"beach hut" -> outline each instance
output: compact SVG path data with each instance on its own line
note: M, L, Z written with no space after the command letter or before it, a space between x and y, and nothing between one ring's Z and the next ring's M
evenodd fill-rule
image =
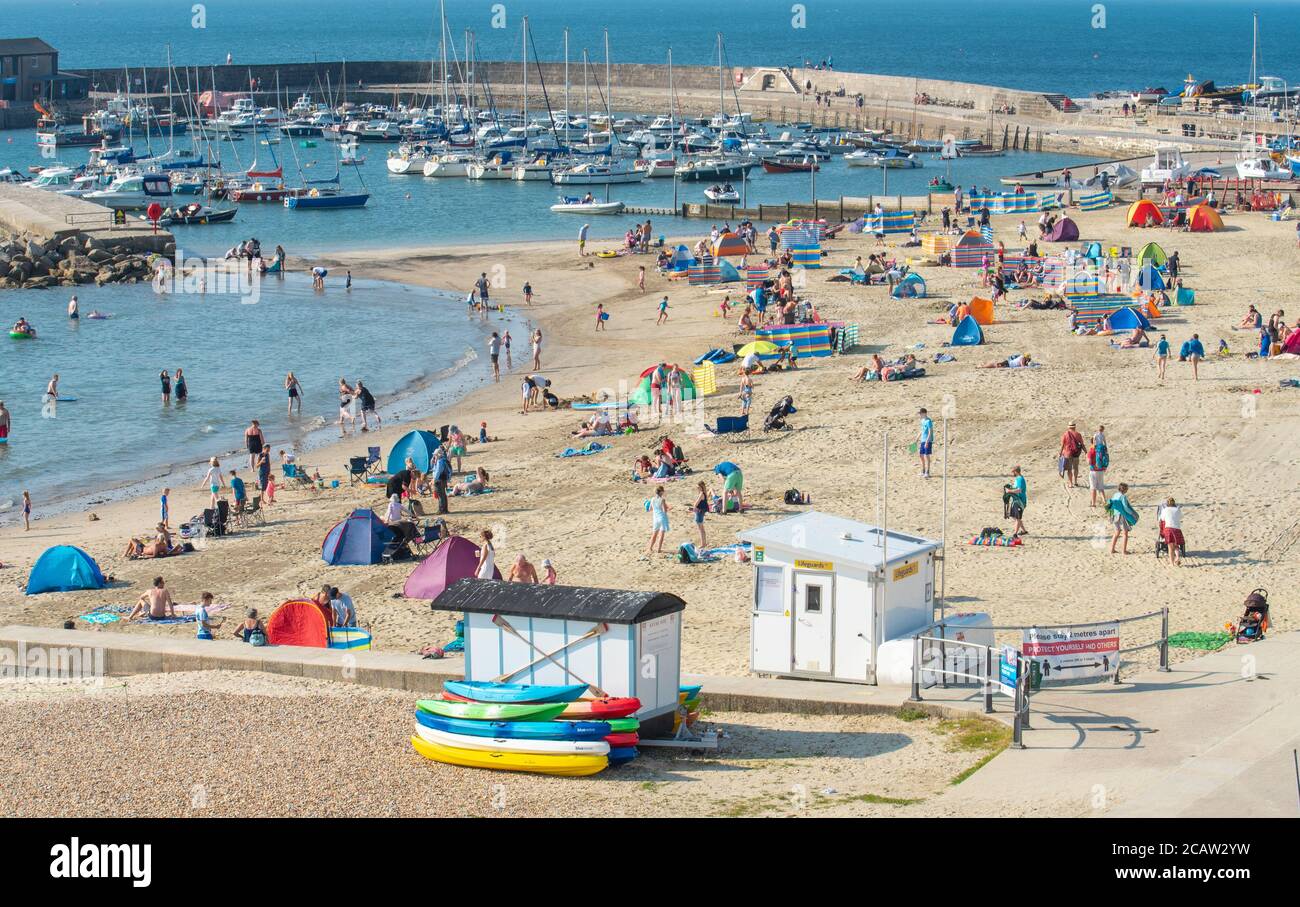
M106 581L101 569L92 557L78 547L67 545L59 545L46 549L37 560L30 572L24 594L33 595L57 591L63 592L105 588Z
M1062 216L1053 226L1051 231L1043 238L1048 242L1073 242L1078 240L1080 235L1077 225L1070 217Z
M652 404L651 383L651 375L658 366L654 365L642 372L640 382L637 388L628 398L628 404L647 405ZM695 399L697 395L691 373L674 364L666 367L670 370L680 373L683 400ZM666 384L664 390L666 394Z
M350 565L371 565L379 563L385 546L395 537L392 529L385 525L371 508L362 508L354 511L344 520L336 524L329 530L322 543L322 559L331 566Z
M993 244L986 239L977 229L964 233L952 250L953 265L960 268L981 267L985 256L993 257L995 250Z
M1137 308L1132 306L1117 309L1106 318L1107 326L1114 331L1129 331L1140 327L1145 330L1151 327L1151 323L1146 315Z
M927 296L925 280L918 274L913 272L906 275L894 288L891 292L892 298L923 298Z
M737 534L753 545L754 580L751 625L751 671L767 674L875 684L878 652L883 642L911 635L932 622L936 554L943 548L939 542L895 531L886 533L876 526L811 510Z
M1164 266L1167 262L1168 256L1160 245L1154 242L1150 242L1142 247L1137 256L1137 261L1139 265L1148 262L1156 266Z
M1160 208L1150 199L1140 199L1131 204L1128 210L1126 221L1127 226L1146 226L1163 224L1164 218Z
M980 297L974 297L968 305L968 314L980 325L990 325L994 323L994 304L992 300Z
M271 645L287 645L325 648L329 647L329 619L320 605L313 601L305 599L295 599L284 602L271 613L265 624L267 640Z
M1199 204L1190 209L1188 216L1188 221L1190 232L1212 232L1222 230L1224 226L1221 216L1217 210L1207 204Z
M414 463L416 469L426 472L430 469L433 454L441 444L439 438L435 433L424 430L416 430L403 435L393 446L387 458L386 469L389 474L394 474L405 468L405 460L409 457Z
M749 253L747 242L734 232L727 232L720 235L713 248L713 254L715 258L736 257L743 257Z
M556 585L512 583L493 580L461 579L445 589L431 605L432 610L450 612L464 621L464 669L466 681L502 680L525 684L587 684L598 695L639 698L640 734L649 737L670 733L679 698L682 613L686 605L680 597L669 593Z
M983 333L977 320L969 313L957 325L952 336L950 346L962 346L979 345L984 342Z
M405 598L431 601L437 598L446 588L459 579L474 577L478 561L478 547L470 540L460 536L452 535L440 544L435 551L423 560L408 577L404 585L403 594ZM494 566L493 579L501 579L500 571Z

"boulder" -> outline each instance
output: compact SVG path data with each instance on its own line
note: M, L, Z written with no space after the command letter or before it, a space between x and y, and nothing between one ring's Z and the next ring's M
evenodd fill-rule
M26 244L26 249L27 255L33 259L38 259L46 254L46 249L44 245L34 240L29 240Z
M88 249L87 256L91 261L97 264L101 264L109 261L112 257L110 254L101 248L96 247Z

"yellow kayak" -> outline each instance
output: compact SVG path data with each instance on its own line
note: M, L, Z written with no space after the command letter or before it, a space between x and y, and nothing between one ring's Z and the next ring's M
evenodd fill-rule
M525 772L565 776L584 776L598 773L608 766L608 758L604 755L557 755L474 751L433 743L415 735L410 739L418 754L438 762L466 767Z

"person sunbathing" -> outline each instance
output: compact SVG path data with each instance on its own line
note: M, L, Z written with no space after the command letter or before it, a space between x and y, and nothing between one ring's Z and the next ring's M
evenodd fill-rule
M1141 326L1134 328L1129 337L1119 344L1119 348L1126 349L1130 349L1149 346L1149 338Z
M169 591L165 588L164 577L158 576L153 581L152 588L141 595L138 600L134 609L126 619L129 622L144 614L147 610L149 619L175 618L175 606Z
M1006 368L1019 368L1031 366L1031 356L1027 354L1008 357L1007 359L989 362L976 366L978 368L993 369Z
M1259 330L1262 326L1262 314L1258 311L1254 305L1250 305L1246 314L1237 325L1232 328L1235 330Z
M452 490L453 495L464 495L481 493L487 489L489 480L489 473L481 466L476 469L474 476L454 486Z
M871 363L860 368L853 376L852 380L860 381L864 380L870 375L874 374L879 376L885 367L883 361L878 353L874 353L871 358Z
M573 436L581 438L608 435L613 434L610 422L609 410L600 410L580 429L572 432Z

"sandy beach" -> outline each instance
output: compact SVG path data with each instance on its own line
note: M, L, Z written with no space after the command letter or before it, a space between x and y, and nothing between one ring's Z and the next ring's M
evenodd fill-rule
M861 344L851 355L801 361L799 370L758 377L753 421L787 393L799 408L790 432L702 438L689 426L667 426L703 477L723 458L743 466L751 511L706 521L711 544L790 512L781 497L790 486L809 492L816 508L871 521L877 513L884 431L889 433L890 527L938 538L941 526L940 447L933 479L921 478L911 452L919 407L950 415L946 603L956 611L987 610L997 623L1062 623L1122 617L1168 606L1173 632L1219 630L1252 587L1282 588L1288 559L1265 550L1296 521L1283 493L1300 480L1300 463L1283 446L1298 424L1291 389L1277 383L1300 372L1294 363L1246 360L1256 335L1230 330L1251 302L1267 315L1285 304L1280 289L1296 279L1293 228L1256 213L1228 215L1224 233L1194 234L1124 229L1122 207L1075 215L1084 238L1136 248L1150 238L1181 254L1185 283L1196 291L1196 306L1171 309L1156 323L1175 347L1197 331L1211 354L1197 381L1176 357L1163 384L1157 381L1153 351L1114 349L1105 338L1072 336L1062 313L1001 306L981 348L956 348L954 363L930 363L952 329L927 322L980 291L975 271L923 266L930 298L892 301L885 290L826 281L873 245L869 236L833 240L822 270L810 272L804 293L826 318L859 323ZM495 494L452 500L451 527L467 537L491 527L502 565L524 552L534 564L551 558L561 583L671 591L686 599L683 668L732 675L747 672L750 567L730 562L685 567L666 557L642 558L649 527L645 487L631 481L631 462L662 434L649 424L600 455L560 460L583 414L567 410L520 415L517 406L519 376L531 370L526 337L515 336L510 373L476 390L455 407L312 452L305 462L341 485L321 492L283 491L264 526L209 541L205 550L172 560L126 560L121 554L127 535L147 532L157 518L154 496L71 514L0 531L0 622L57 625L104 603L131 604L156 574L164 575L178 602L192 602L209 590L235 614L250 606L267 613L281 601L332 582L352 595L380 650L408 651L450 639L450 620L398 595L412 564L330 569L319 557L324 532L356 506L381 506L382 487L347 484L342 464L374 443L385 447L410 428L487 422L495 443L470 446L464 468L487 467ZM562 399L619 387L656 361L688 363L708 348L733 343L735 326L715 314L720 295L654 274L653 257L578 258L576 243L525 243L472 249L404 249L325 262L364 275L432 287L469 286L480 271L506 275L495 295L546 333L541 369ZM1127 557L1109 554L1109 532L1083 487L1067 490L1056 476L1058 437L1072 419L1086 436L1104 423L1112 455L1108 484L1125 481L1141 519ZM18 589L40 551L53 544L79 544L117 581L107 590L26 597ZM963 543L984 526L1001 524L1000 489L1014 465L1023 466L1029 484L1026 543L1019 549L976 548ZM1171 494L1184 506L1189 562L1179 570L1153 558L1154 506ZM888 359L911 349L928 365L925 379L894 383L855 384L849 376L877 350ZM668 485L671 525L666 552L695 537L688 515L694 481ZM191 483L174 483L172 511L183 518L200 510L207 496L197 471ZM723 369L705 417L738 413L736 374ZM980 363L1028 351L1043 367L1023 370L977 370ZM118 622L103 631L191 634L192 626L138 627ZM996 235L1014 249L1017 218L995 218ZM666 292L672 301L669 322L655 327L656 301ZM612 314L605 333L592 330L598 301ZM537 292L531 308L522 305L520 288L526 279ZM646 293L634 285L640 264L649 265ZM1234 355L1212 355L1222 336Z

